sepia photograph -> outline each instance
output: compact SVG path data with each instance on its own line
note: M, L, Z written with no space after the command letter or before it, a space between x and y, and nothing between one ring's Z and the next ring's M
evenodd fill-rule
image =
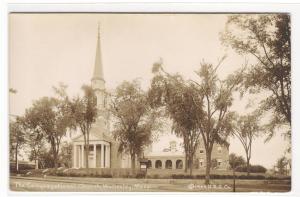
M33 13L11 12L8 16L8 34L9 138L9 190L16 192L203 192L270 192L283 193L291 191L292 161L291 104L291 17L289 13L103 13Z

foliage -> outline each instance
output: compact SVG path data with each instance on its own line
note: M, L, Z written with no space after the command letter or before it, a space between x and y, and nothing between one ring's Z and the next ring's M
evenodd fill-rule
M30 154L29 158L32 162L33 160L37 163L36 167L38 167L38 163L41 152L41 150L45 144L45 135L40 127L39 128L38 114L36 114L37 110L32 109L34 108L28 108L30 109L26 109L24 117L24 126L26 134L27 144L29 146L30 150Z
M72 144L68 143L69 142L64 142L61 147L61 150L59 156L59 161L60 165L64 167L71 168L72 162L71 163L72 157Z
M51 150L50 151L45 148L43 148L40 150L39 161L39 168L43 169L46 168L53 168L55 167L55 163L53 159L53 156Z
M238 168L238 167L246 165L246 162L242 156L237 156L236 154L232 153L229 156L229 164L231 169L233 169L233 170Z
M199 69L196 73L198 77L198 81L186 81L179 74L171 75L164 70L161 63L155 63L153 66L153 71L156 74L152 80L151 88L150 92L151 96L151 102L153 107L164 107L168 115L173 121L173 129L178 136L183 137L185 153L191 162L201 136L205 147L208 165L206 167L206 183L209 184L209 176L211 165L211 154L213 146L216 142L222 145L228 145L226 139L232 129L231 122L234 114L228 110L232 104L232 93L235 89L236 85L241 81L240 75L229 75L226 80L220 80L215 72L221 63L221 62L215 67L208 63L202 62Z
M69 104L71 109L72 119L72 124L74 128L79 128L84 138L84 143L86 154L85 152L86 168L88 168L89 167L88 162L88 158L90 130L97 117L97 98L94 91L91 86L84 85L83 84L82 89L84 93L83 97L79 97L79 96L73 99Z
M194 84L190 83L183 79L183 77L178 74L172 75L164 71L163 66L159 63L155 63L153 66L153 70L155 75L152 80L151 85L149 92L149 96L152 108L163 108L166 112L167 117L172 120L172 131L179 137L183 138L183 144L185 152L186 158L186 167L186 171L188 166L190 169L190 174L192 173L193 159L197 146L199 142L200 134L199 130L197 127L198 121L203 112L202 106L203 104L203 100L202 95L198 94L197 90Z
M61 85L57 88L55 88L55 91L59 97L56 98L52 97L44 97L34 102L32 107L27 111L33 116L34 123L41 132L45 135L46 139L50 144L52 157L54 162L54 166L57 167L58 165L58 155L59 153L61 140L63 136L65 136L66 132L71 126L71 120L70 111L68 103L68 98L65 93L66 86Z
M287 158L284 156L280 158L277 160L276 166L278 169L279 174L284 174L286 173L286 169L289 163Z
M233 15L228 18L225 32L222 35L222 40L225 45L230 46L238 53L242 55L246 55L249 54L257 60L256 64L251 66L243 73L242 94L246 91L253 93L258 93L263 91L267 91L267 95L260 104L260 110L263 112L269 112L272 116L268 124L265 125L269 134L268 141L273 135L275 129L281 127L286 130L285 135L290 138L291 132L291 49L290 34L291 36L290 23L290 16L287 14L260 14L258 15Z
M132 169L136 168L135 167L135 158L140 155L146 146L153 142L154 136L153 132L158 130L161 125L158 120L159 112L151 109L148 100L147 94L141 89L140 84L137 80L131 82L125 81L116 88L115 94L112 100L110 109L115 119L114 125L114 129L113 133L114 137L119 143L119 152L126 152L130 154L132 160L131 165Z
M240 165L242 166L238 166L236 169L237 172L247 172L247 176L249 176L248 171L252 173L264 173L268 170L263 166L259 165L250 165L249 167L246 165Z
M259 125L260 114L256 111L251 114L246 115L242 116L236 117L234 128L232 134L239 139L245 151L246 157L246 163L248 170L247 169L248 174L247 174L249 177L250 169L250 161L252 154L252 145L254 140L258 137L261 130L260 126Z
M11 155L15 155L15 163L18 163L18 159L19 149L23 147L26 142L23 124L23 118L21 117L17 117L15 121L11 122L10 121L9 128L10 134L9 132L10 140L10 154L12 159L14 157ZM16 169L18 172L18 165L16 165Z

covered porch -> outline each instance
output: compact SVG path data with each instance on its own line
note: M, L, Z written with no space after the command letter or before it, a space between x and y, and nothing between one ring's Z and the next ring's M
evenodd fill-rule
M110 168L111 163L110 165L111 156L110 158L111 152L110 144L109 142L100 140L101 141L90 141L88 150L88 162L89 168ZM85 158L86 150L85 152L84 142L80 142L76 141L77 142L73 142L73 167L76 168L85 168L86 166L86 162Z

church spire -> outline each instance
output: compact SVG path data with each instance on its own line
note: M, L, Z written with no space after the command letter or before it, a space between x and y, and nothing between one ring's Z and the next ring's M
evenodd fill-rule
M96 52L95 59L94 71L92 81L95 80L100 80L104 81L103 71L102 60L101 53L100 36L100 23L98 23L98 27L97 40Z

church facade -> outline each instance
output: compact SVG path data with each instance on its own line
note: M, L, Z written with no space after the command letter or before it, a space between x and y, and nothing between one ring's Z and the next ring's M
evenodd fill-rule
M122 154L118 152L118 142L114 140L111 134L108 107L108 95L105 88L105 84L101 54L100 31L98 28L97 44L96 49L95 62L93 74L91 81L91 85L97 97L97 104L98 116L90 131L88 153L88 168L131 168L131 160L129 154ZM177 151L176 142L172 141L169 148L156 153L149 148L144 152L144 157L148 159L148 167L154 169L185 169L185 156L183 151ZM84 137L81 133L72 139L72 168L85 168L86 166L85 155L86 153L84 145ZM216 168L219 169L225 170L229 167L228 162L229 154L228 147L221 146L216 144L213 149L211 158L217 161ZM204 169L206 165L206 158L203 143L200 142L194 158L194 168L199 169Z
M118 153L118 144L112 137L110 133L109 122L109 114L107 109L108 101L108 96L105 87L105 82L103 74L103 70L101 54L100 33L98 28L98 33L96 49L95 62L93 76L91 80L91 85L96 94L97 100L97 104L98 116L95 122L92 126L90 132L89 141L88 162L89 168L121 168L121 154ZM73 148L72 151L72 166L75 168L82 168L86 167L85 155L86 153L84 145L84 137L82 134L72 139Z

